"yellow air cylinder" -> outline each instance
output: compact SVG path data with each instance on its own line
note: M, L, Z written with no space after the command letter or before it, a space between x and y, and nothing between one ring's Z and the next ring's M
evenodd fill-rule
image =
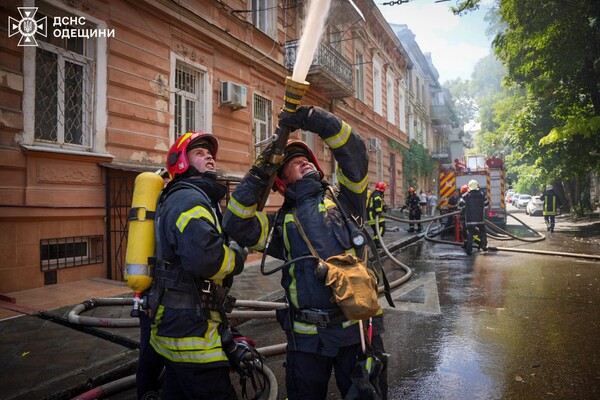
M131 211L129 217L129 224L124 276L128 286L135 292L138 300L141 292L149 288L152 283L152 267L150 258L155 256L155 220L154 216L158 197L164 185L163 179L160 175L149 172L143 172L138 175L135 180ZM137 309L137 301L133 309Z

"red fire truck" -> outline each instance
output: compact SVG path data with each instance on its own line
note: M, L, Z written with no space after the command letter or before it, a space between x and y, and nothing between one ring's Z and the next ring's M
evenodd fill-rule
M455 189L459 189L473 179L477 180L481 189L487 188L487 197L489 201L489 206L486 212L486 219L502 228L506 226L506 220L504 190L505 183L504 176L504 163L502 159L497 157L487 157L484 155L466 155L463 160L455 159L453 164L442 164L440 167L440 208L445 208L452 193Z

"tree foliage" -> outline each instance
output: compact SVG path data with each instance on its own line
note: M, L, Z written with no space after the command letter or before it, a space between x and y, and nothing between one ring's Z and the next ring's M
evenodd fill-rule
M600 169L600 0L497 0L496 5L497 19L490 17L488 23L497 31L493 44L495 55L502 62L505 72L502 89L495 86L499 81L492 76L477 79L476 74L489 74L489 68L476 67L471 86L482 91L473 93L477 98L481 134L476 143L483 151L492 153L503 151L506 155L508 174L520 182L537 186L540 181L564 183L572 205L579 203L589 172ZM478 7L481 0L456 1L456 6L451 8L457 14L465 13ZM532 167L541 173L532 173Z
M436 164L428 152L427 149L418 143L412 142L408 149L401 148L403 156L403 175L405 187L411 187L418 188L418 179L421 178L431 177L436 169Z

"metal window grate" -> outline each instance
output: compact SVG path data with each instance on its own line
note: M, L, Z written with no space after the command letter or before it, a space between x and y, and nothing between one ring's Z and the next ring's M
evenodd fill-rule
M254 129L255 143L262 141L272 135L272 104L271 100L255 94L253 102L254 102Z
M53 40L52 43L41 41L36 51L35 126L35 141L63 145L83 146L87 148L91 148L91 137L93 118L92 114L94 89L95 60L85 55L87 47L80 42L82 38L73 38L65 42ZM90 47L95 40L89 39Z
M203 111L203 103L205 87L205 73L196 69L185 63L177 61L175 75L175 93L174 97L175 111L174 116L175 138L179 137L187 132L197 130L206 130Z
M103 262L103 236L81 236L79 237L72 237L45 239L40 239L40 261L41 271L47 271L66 268L94 264Z

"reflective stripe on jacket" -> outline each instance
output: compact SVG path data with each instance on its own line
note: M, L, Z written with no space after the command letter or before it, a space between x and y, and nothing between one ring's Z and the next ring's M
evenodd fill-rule
M164 259L168 262L167 269L180 268L189 279L207 279L216 285L230 287L232 282L231 276L236 266L236 254L228 248L227 236L222 232L220 221L220 211L211 204L211 200L202 192L193 188L183 187L169 193L160 209L159 218L159 232L161 236L161 247ZM161 305L158 309L152 327L150 343L157 352L171 361L178 362L221 365L225 366L229 365L226 356L221 347L220 333L222 319L218 312L197 312L195 308L171 308Z
M489 204L487 199L481 190L471 190L463 195L459 201L459 208L464 209L465 220L467 226L480 225L485 223L485 209Z
M267 252L271 256L285 261L312 254L299 232L292 214L292 208L296 208L297 217L313 247L322 259L348 252L362 253L362 248L356 250L352 248L349 234L341 214L336 205L326 197L323 183L309 178L302 179L287 187L285 202L277 217L257 211L256 207L266 183L249 172L232 194L223 222L224 230L240 244L264 252L268 234L274 223L282 226L275 231ZM320 135L330 147L338 163L337 175L340 193L337 198L345 207L346 212L365 216L368 165L368 157L363 140L346 124L336 118L327 122L326 129ZM301 309L340 310L333 300L332 290L316 277L317 260L304 258L283 269L281 282L291 307ZM323 327L290 319L290 326L285 329L287 334L293 336L293 340L288 340L289 345L294 345L298 350L327 355L336 355L338 348L361 342L357 321L345 321L338 326ZM374 335L383 331L381 317L376 317Z
M382 216L384 204L385 205L383 193L377 190L374 190L369 199L367 210L368 215L367 220L368 225L375 225L375 219L378 214L379 216L379 223L386 221Z
M558 199L557 195L552 192L546 192L539 198L544 202L543 209L543 216L552 215L557 215Z

